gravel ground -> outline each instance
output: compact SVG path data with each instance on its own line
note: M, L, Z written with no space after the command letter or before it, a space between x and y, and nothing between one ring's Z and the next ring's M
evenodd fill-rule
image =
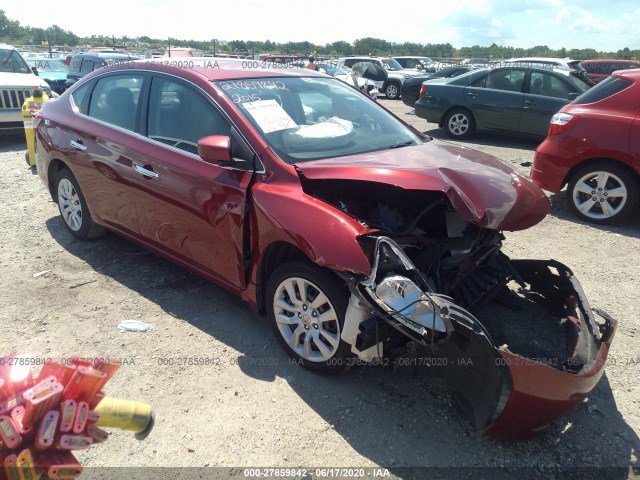
M570 266L582 283L592 305L605 309L620 322L604 377L585 403L533 441L501 443L479 436L460 414L451 395L441 384L422 378L395 377L384 368L354 368L337 377L318 377L289 362L273 337L267 323L238 298L112 234L85 244L70 237L37 175L24 164L22 137L0 137L0 265L0 352L28 352L39 358L106 355L123 359L123 365L106 387L108 395L152 403L156 416L155 428L145 440L138 440L129 432L113 431L110 440L79 454L84 465L104 468L88 469L86 474L109 479L119 473L124 478L187 476L211 478L233 475L248 478L242 467L382 467L394 478L512 478L636 478L640 468L638 457L640 355L637 336L640 329L640 217L615 228L583 224L569 215L562 193L553 197L553 211L542 223L524 232L506 233L505 252L513 258L554 258ZM480 135L466 145L495 155L527 173L537 142ZM440 139L444 132L412 115L400 101L380 102L408 122ZM146 333L121 333L115 326L127 318L149 322L153 328ZM138 467L208 467L168 473ZM323 478L313 468L310 478ZM136 470L108 470L117 466ZM213 467L238 467L230 471Z

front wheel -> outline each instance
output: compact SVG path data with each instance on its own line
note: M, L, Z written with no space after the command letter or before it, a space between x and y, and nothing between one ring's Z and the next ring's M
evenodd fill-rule
M567 200L569 208L581 219L598 224L609 224L617 222L631 213L638 201L639 191L639 181L624 168L614 164L602 162L577 169L570 178L567 191Z
M463 109L455 109L448 113L445 119L444 124L445 131L448 136L455 139L462 139L470 137L475 132L475 121L472 114L468 111Z
M68 230L75 237L81 240L85 240L98 237L104 233L104 229L94 223L81 190L75 177L69 169L65 168L56 173L55 181L58 208Z
M267 311L269 320L278 341L292 359L306 368L319 373L330 374L338 373L353 364L353 356L350 351L350 346L340 339L348 301L348 290L340 285L337 277L315 265L299 262L290 262L278 267L269 278L266 289Z
M385 88L385 94L387 98L387 99L392 100L398 99L400 96L400 89L398 84L394 83L389 83Z

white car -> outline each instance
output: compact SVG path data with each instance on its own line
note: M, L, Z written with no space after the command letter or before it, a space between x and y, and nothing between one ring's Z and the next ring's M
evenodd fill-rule
M376 88L380 91L384 93L387 98L391 100L400 98L401 89L405 79L414 76L421 75L421 72L414 70L405 70L397 61L392 58L380 57L358 56L339 58L337 66L341 68L350 68L357 63L364 62L370 62L384 68L388 72L388 77L386 81L379 81L375 82Z
M356 75L350 70L341 68L325 63L319 63L318 67L321 72L337 78L350 85L356 87L361 91L366 85L368 94L371 99L376 100L379 93L375 83L371 80Z
M580 65L581 60L574 60L569 58L559 59L561 58L543 57L522 57L504 60L500 63L513 63L526 64L529 66L540 66L550 68L554 71L567 75L572 75L580 79L589 85L593 85L593 82L588 78L586 70Z
M33 89L39 87L50 97L52 96L50 88L46 81L34 74L32 70L17 50L12 46L0 43L0 134L15 134L23 131L23 119L21 111L25 99L31 96Z

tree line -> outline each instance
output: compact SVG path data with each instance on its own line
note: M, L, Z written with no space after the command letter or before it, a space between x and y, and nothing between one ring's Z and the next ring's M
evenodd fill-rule
M414 55L432 57L438 59L484 58L490 60L527 56L568 57L580 60L600 58L640 59L640 49L623 48L615 52L599 51L593 48L573 49L552 49L544 45L527 48L517 48L493 44L489 46L474 45L469 47L454 48L450 43L431 43L423 44L410 42L398 43L371 37L357 39L352 43L340 41L319 45L307 41L279 43L268 40L262 41L241 40L219 41L213 38L207 41L173 39L153 39L147 36L135 37L119 37L100 35L93 35L89 37L80 37L55 25L45 29L23 26L17 21L8 19L4 11L0 9L0 42L16 45L26 45L41 46L45 41L51 46L72 48L81 46L108 47L116 46L138 51L149 50L165 50L169 44L173 47L190 47L207 52L244 54L271 53L329 56L363 55L386 56Z

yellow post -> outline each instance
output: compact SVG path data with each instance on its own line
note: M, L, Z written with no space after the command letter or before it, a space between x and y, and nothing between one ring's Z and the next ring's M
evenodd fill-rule
M43 103L50 99L41 88L35 88L32 92L32 96L25 100L22 106L22 113L24 125L27 147L27 152L25 156L26 161L29 166L36 166L35 155L35 133L33 127L32 111L40 109Z
M144 438L149 432L153 426L154 422L154 415L152 411L151 405L137 401L105 397L99 403L93 410L101 416L96 424L99 427L109 427L133 431L138 433L140 438Z

